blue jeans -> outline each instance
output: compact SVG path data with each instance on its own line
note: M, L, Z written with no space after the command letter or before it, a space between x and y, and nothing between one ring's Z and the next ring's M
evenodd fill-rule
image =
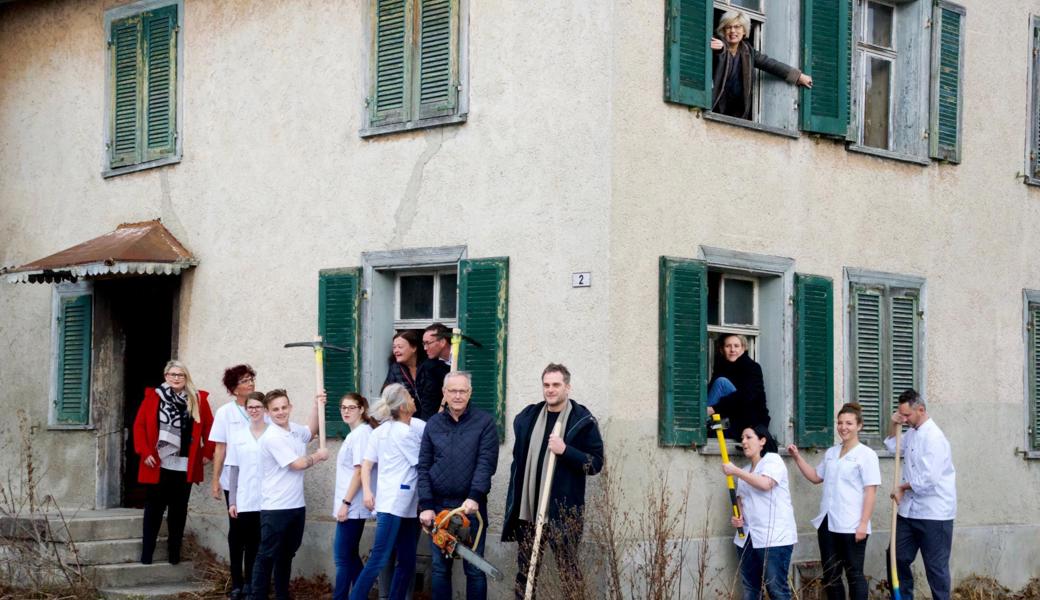
M763 583L771 600L791 600L791 594L788 582L788 573L793 549L793 545L769 547L761 549L754 548L749 534L744 548L737 548L741 580L744 589L743 600L759 600L762 595Z
M452 573L453 559L445 557L439 548L434 545L432 538L430 542L432 577L432 600L452 600ZM467 561L463 560L463 570L466 576L466 600L487 600L487 577L485 573ZM487 531L486 524L485 529L477 546L476 553L483 557ZM471 522L471 531L475 536L477 528L476 517L472 517ZM485 524L489 523L487 516L482 512Z
M364 566L359 553L359 547L366 520L362 519L349 519L337 523L334 544L334 561L336 568L336 575L333 596L333 600L347 600L351 587L357 579Z
M418 518L403 518L387 513L379 513L376 518L377 524L375 536L368 560L354 584L349 596L350 600L367 600L369 592L380 572L389 561L391 552L397 550L397 564L390 590L390 600L403 600L406 596L410 581L414 577L416 565L416 548L420 529Z
M707 406L714 406L724 397L736 391L735 387L729 379L724 377L720 377L712 383L707 395Z
M900 586L900 597L906 600L914 600L914 581L911 565L920 550L933 600L949 600L951 596L951 575L949 567L954 521L905 518L901 516L897 517L895 554Z

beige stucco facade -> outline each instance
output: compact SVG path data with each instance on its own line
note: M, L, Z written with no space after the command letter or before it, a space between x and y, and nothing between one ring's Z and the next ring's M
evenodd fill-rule
M1040 289L1040 190L1021 184L1027 123L1029 19L1040 5L1026 0L968 1L962 164L922 166L850 152L838 142L807 135L792 139L704 119L698 112L662 102L663 2L462 2L468 21L469 116L464 124L363 139L370 15L368 2L183 0L182 160L173 165L103 179L105 111L105 11L122 3L24 0L0 5L0 267L22 264L132 222L158 218L200 261L181 282L176 352L217 405L229 400L219 384L224 367L246 360L259 371L258 388L285 387L297 398L296 420L305 420L314 376L305 353L281 349L285 342L308 339L316 330L319 269L361 266L362 252L463 245L469 257L510 257L507 423L527 404L540 400L539 374L547 361L565 362L575 374L573 395L601 418L612 468L624 475L632 510L636 510L648 455L670 474L674 488L690 479L688 531L699 531L709 502L712 564L731 566L724 492L717 456L685 449L657 449L658 257L697 257L702 246L793 259L796 272L828 276L835 282L835 405L846 401L843 268L857 268L922 277L926 280L924 382L933 415L951 441L958 474L959 502L953 564L955 579L978 572L1018 587L1040 570L1039 462L1024 460L1026 413L1023 289ZM27 411L47 490L69 510L95 507L96 449L103 432L49 430L52 286L0 284L0 407ZM296 565L301 573L332 572L331 464L307 473L308 535ZM810 523L820 497L788 461L801 537L795 560L817 555ZM188 525L216 550L222 550L223 505L197 488ZM491 497L492 520L500 520L509 468L512 432L503 443ZM879 578L890 503L878 501L868 574ZM489 554L511 572L513 548L495 544ZM592 272L591 288L571 288L571 272ZM891 480L892 459L882 459L883 477Z

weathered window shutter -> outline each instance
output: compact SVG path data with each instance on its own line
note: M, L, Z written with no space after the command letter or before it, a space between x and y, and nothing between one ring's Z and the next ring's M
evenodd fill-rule
M170 5L142 15L143 26L145 81L144 107L145 125L143 162L174 154L176 142L176 103L177 36L178 30L177 5Z
M1040 325L1040 304L1029 304L1029 345L1028 349L1030 416L1029 426L1031 449L1035 451L1040 450L1040 335L1037 330Z
M848 130L850 49L849 38L849 4L843 1L827 0L802 0L802 13L803 71L813 77L813 88L801 88L800 114L802 130L824 134L845 137Z
M500 444L505 438L506 363L508 311L508 280L509 264L508 257L460 260L459 265L459 327L465 335L477 342L479 346L468 340L464 341L460 349L459 368L472 374L472 401L475 406L490 413L496 420Z
M665 34L666 38L665 81L665 99L670 102L710 109L712 97L712 67L710 43L713 13L713 0L668 0Z
M849 400L857 402L861 405L864 425L862 435L881 435L886 431L887 419L883 415L883 360L882 349L885 336L882 317L883 307L883 296L881 290L865 286L856 285L852 286L852 329L851 333L852 389L855 396Z
M349 433L349 427L342 421L339 409L339 401L345 393L359 391L360 373L360 339L359 312L361 277L359 269L339 269L323 271L319 274L319 332L325 342L344 348L350 351L325 350L324 355L323 374L328 400L325 411L326 419L326 435L344 437Z
M75 296L63 296L60 300L58 355L58 374L55 414L57 423L63 425L85 425L89 423L90 388L91 372L92 296L87 294Z
M796 443L802 447L814 446L827 447L833 443L834 387L833 362L833 285L831 279L819 276L796 274L795 307L796 431Z
M889 386L888 399L893 410L898 404L898 397L905 390L917 387L919 323L919 298L917 290L893 288L889 290L888 330L889 334Z
M374 126L404 122L408 120L410 97L409 75L411 71L412 58L410 50L412 12L410 0L375 0L376 17L374 21L372 70L373 92L369 100L370 124Z
M1040 17L1034 16L1032 23L1031 84L1031 93L1032 105L1030 109L1030 141L1028 163L1028 171L1034 179L1040 178Z
M111 168L133 164L139 161L141 143L140 136L142 116L140 102L142 85L140 65L142 61L141 42L141 20L139 15L112 23L110 36L111 68L112 110L109 137L109 163Z
M458 93L458 46L457 0L419 0L419 41L417 65L418 115L419 119L451 115L456 109Z
M707 328L707 268L703 261L666 257L661 256L659 266L659 443L663 446L687 446L706 443L706 398L708 347Z
M930 129L929 133L930 153L931 158L958 163L961 159L962 88L964 62L964 30L965 8L945 1L939 1L934 7L932 30L932 77Z

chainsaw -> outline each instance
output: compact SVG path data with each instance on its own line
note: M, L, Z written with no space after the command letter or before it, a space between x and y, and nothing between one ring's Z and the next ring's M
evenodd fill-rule
M460 557L479 569L496 581L500 581L504 578L502 572L488 562L475 551L484 531L484 522L479 512L475 513L478 521L477 535L471 539L470 520L464 513L462 507L450 510L446 509L436 515L431 528L422 527L430 535L434 544L447 558Z

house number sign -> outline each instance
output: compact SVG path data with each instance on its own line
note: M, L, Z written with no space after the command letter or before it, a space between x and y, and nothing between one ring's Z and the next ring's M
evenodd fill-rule
M572 287L576 288L583 287L591 287L591 272L576 272L572 274Z

